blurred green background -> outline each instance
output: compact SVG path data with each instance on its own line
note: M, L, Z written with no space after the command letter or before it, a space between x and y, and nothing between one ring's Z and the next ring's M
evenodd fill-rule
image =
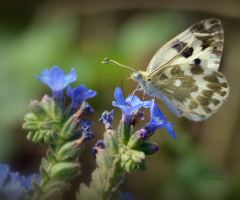
M178 1L172 0L146 1L142 0L128 1L123 0L47 1L42 0L32 1L20 0L1 1L0 10L0 136L0 162L10 164L12 171L19 171L26 175L38 171L41 157L45 155L45 148L26 140L26 132L22 130L23 117L28 110L28 104L31 99L40 100L45 93L51 94L50 89L34 77L34 73L40 75L43 69L58 65L68 74L73 66L78 73L78 79L72 86L84 84L89 88L97 91L99 95L87 101L95 108L96 113L89 117L95 122L92 129L97 137L86 143L86 147L80 159L82 166L82 174L73 184L73 189L66 194L68 199L74 198L79 183L83 181L88 184L90 180L90 174L95 167L95 160L91 153L92 146L103 137L104 127L98 120L104 110L113 110L112 103L115 87L121 87L121 81L130 76L129 71L108 65L100 65L105 56L114 59L121 63L137 69L145 70L152 56L162 45L193 24L201 20L214 17L221 20L225 31L225 41L223 57L220 70L228 80L231 89L229 98L216 114L207 120L198 123L175 117L162 102L158 101L158 105L170 121L174 123L178 140L172 139L165 130L158 130L151 140L159 144L161 150L153 156L148 157L148 170L144 172L135 172L127 175L121 189L125 192L130 192L140 200L151 199L161 199L165 200L176 199L214 199L218 200L227 199L240 199L240 105L240 94L239 90L240 80L240 1L211 0L194 1L188 0ZM134 90L137 84L127 79L124 83L124 91L127 95ZM112 126L116 128L121 116L119 109L114 108L116 116ZM140 123L138 127L142 126L150 120L148 116L145 121ZM138 92L139 98L143 95Z

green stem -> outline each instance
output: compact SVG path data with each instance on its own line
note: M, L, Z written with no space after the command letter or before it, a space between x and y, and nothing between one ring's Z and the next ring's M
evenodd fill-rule
M116 193L119 189L119 187L122 182L124 178L125 173L122 169L120 165L121 160L120 159L120 155L117 155L113 161L113 163L112 167L109 172L107 178L106 185L103 190L101 194L100 200L111 199L115 198L114 197L114 193Z

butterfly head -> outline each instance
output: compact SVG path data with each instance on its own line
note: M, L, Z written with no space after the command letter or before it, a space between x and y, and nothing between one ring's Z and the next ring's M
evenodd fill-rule
M144 86L150 83L151 81L152 80L148 77L149 73L144 71L138 71L133 73L132 72L131 77L132 79L137 82L141 85Z

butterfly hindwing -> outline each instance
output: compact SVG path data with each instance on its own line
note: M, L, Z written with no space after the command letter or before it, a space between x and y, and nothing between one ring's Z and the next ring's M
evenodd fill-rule
M157 89L155 94L158 98L162 99L173 112L179 117L183 116L191 120L195 121L199 121L207 118L216 111L221 105L228 95L228 87L227 83L225 79L221 73L209 68L205 68L200 65L190 64L184 64L180 65L173 65L166 68L159 73L157 75L155 79L155 85L154 85Z

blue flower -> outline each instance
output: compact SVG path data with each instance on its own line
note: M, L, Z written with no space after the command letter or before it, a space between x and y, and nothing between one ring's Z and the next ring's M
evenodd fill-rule
M111 112L105 111L102 113L102 116L99 120L100 123L102 121L105 125L105 129L112 129L112 127L111 123L113 119L114 115L114 111L112 110Z
M21 176L18 172L16 173L9 172L9 167L8 165L0 164L0 196L3 195L8 199L11 200L16 200L23 196L24 195L24 191L27 192L29 192L33 190L32 180L33 176L35 177L38 182L40 182L40 178L41 178L39 174L33 174L26 178L25 176Z
M105 149L106 147L104 141L105 140L99 140L92 149L93 149L92 153L96 159L96 155L99 149Z
M165 128L171 136L175 139L177 138L175 134L175 132L173 128L174 125L171 122L167 121L167 120L163 113L159 109L156 103L155 103L153 99L151 103L151 109L150 107L151 113L151 122L146 125L146 129L150 132L153 133L159 128Z
M120 196L119 200L135 200L138 198L134 198L131 193L127 192L125 193L124 193Z
M124 99L123 94L121 89L117 87L115 90L114 96L117 102L113 101L112 104L113 106L118 107L122 110L123 116L123 118L127 119L127 121L131 120L132 115L140 108L142 107L146 108L150 107L151 104L150 101L140 101L140 99L136 96L132 96L132 95L126 98L126 100Z
M59 67L57 66L55 66L50 69L44 69L42 72L41 77L40 77L35 74L36 77L41 81L46 84L52 89L54 98L58 98L62 99L63 97L63 90L71 83L75 81L77 77L76 72L74 68L72 68L71 73L64 75L64 71Z
M91 98L95 96L96 96L97 92L92 90L88 90L86 86L82 85L77 86L79 87L75 87L73 90L71 86L68 86L67 91L67 95L72 98L72 100L71 107L75 109L76 110L78 109L82 102L89 98Z

